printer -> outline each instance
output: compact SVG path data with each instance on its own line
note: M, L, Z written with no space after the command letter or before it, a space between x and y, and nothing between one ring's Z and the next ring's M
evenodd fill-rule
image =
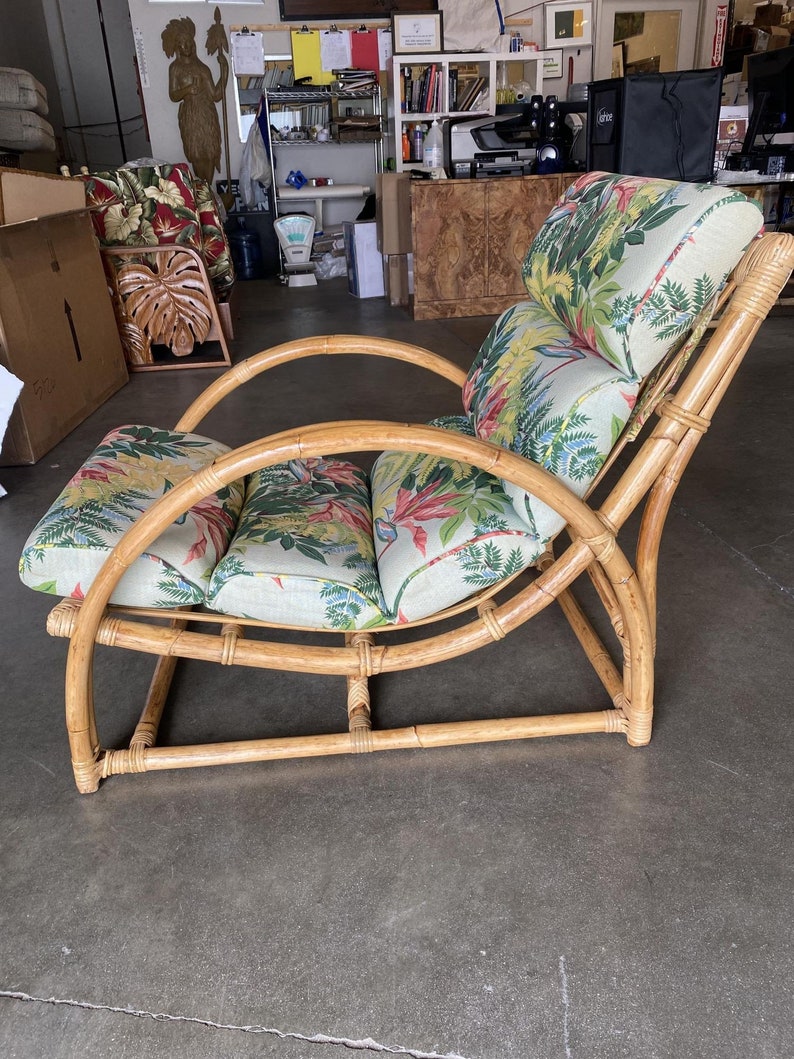
M470 118L452 118L445 125L444 159L445 167L450 177L481 178L505 175L518 176L530 173L535 160L536 151L523 115L524 108L517 108L516 112Z

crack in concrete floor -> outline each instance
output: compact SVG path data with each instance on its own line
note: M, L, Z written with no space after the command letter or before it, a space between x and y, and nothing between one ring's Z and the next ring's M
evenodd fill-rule
M245 1025L225 1024L210 1020L190 1016L151 1012L137 1009L63 998L34 996L21 991L0 990L0 998L11 1000L77 1008L110 1013L165 1022L177 1022L201 1025L211 1029L256 1034L263 1034L310 1043L343 1047L348 1049L409 1056L413 1059L467 1059L457 1053L447 1053L427 1052L407 1047L386 1045L369 1038L355 1039L332 1036L320 1033L309 1035L256 1025Z

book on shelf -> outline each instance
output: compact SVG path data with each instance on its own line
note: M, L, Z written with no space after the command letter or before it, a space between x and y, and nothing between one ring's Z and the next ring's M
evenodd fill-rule
M479 76L459 86L457 104L457 111L467 111L475 109L482 99L487 89L487 77Z
M432 63L420 69L406 66L402 74L401 97L401 108L403 112L416 113L431 113L441 110L442 94L441 90L442 72L438 64Z
M454 111L458 109L457 105L458 93L458 72L457 68L450 68L448 74L448 88L449 110Z

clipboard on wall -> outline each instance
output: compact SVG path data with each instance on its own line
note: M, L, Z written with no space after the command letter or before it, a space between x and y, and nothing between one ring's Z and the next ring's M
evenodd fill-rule
M367 29L363 27L350 33L352 58L351 63L352 67L356 69L377 71L380 67L378 37L377 31Z
M291 42L295 82L308 78L314 85L328 84L334 79L331 71L325 73L322 69L320 35L319 31L304 28L291 31Z

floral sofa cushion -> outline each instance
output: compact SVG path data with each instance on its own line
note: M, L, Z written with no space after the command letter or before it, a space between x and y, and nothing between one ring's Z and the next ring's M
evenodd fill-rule
M208 594L208 605L215 610L292 626L351 630L385 623L383 600L375 568L369 488L366 474L348 461L311 458L263 469L250 476L238 527L227 553L214 570Z
M515 511L498 478L467 465L426 456L385 453L377 461L372 473L372 497L366 473L340 458L296 460L257 472L249 480L238 528L227 553L213 572L206 604L216 610L284 625L346 630L376 627L389 622L402 623L427 616L529 565L543 550ZM466 419L456 417L433 424L470 432Z
M514 451L546 468L578 495L583 497L621 432L637 399L639 381L620 371L585 346L535 301L526 301L502 313L483 343L464 387L464 403L477 436ZM562 528L562 517L518 487L504 483L517 511L540 541L547 542Z
M372 506L379 577L388 613L396 623L417 620L441 610L527 567L544 551L544 544L517 514L501 481L491 474L467 464L427 455L386 452L377 459L371 474ZM466 417L444 417L429 424L472 435L473 431Z
M83 175L88 205L92 207L92 221L101 246L139 247L175 244L193 249L202 256L219 300L227 299L235 280L229 245L210 188L192 173L185 162L172 165L148 166Z
M31 588L65 597L82 598L110 552L128 528L167 490L230 449L225 445L198 435L136 425L120 427L107 435L76 475L72 478L27 539L20 561L20 577ZM136 606L179 606L203 603L213 567L226 551L242 506L243 486L238 481L205 498L169 526L121 578L111 602Z
M687 331L702 308L713 298L745 249L762 228L763 219L758 205L732 189L592 172L577 179L559 201L535 237L524 262L523 273L529 296L569 330L576 341L637 379L644 378Z

